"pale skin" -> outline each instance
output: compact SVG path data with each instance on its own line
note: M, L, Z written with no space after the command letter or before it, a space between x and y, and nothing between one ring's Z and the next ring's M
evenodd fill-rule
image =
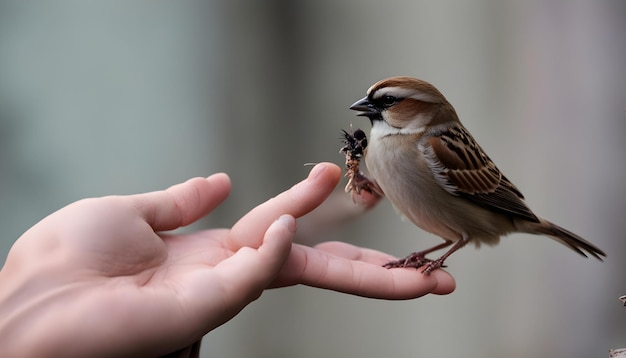
M296 218L304 216L323 202L340 180L341 170L333 164L323 163L313 168L308 178L251 210L230 229L211 229L185 234L174 234L166 232L189 224L208 214L226 199L232 187L226 174L216 174L206 178L195 178L162 191L126 196L112 196L78 201L50 215L23 234L14 244L0 273L0 346L4 357L34 357L47 356L80 357L159 356L191 346L205 334L229 320L268 289L302 284L367 297L387 299L412 299L431 293L446 294L454 290L455 282L449 274L439 268L428 277L413 269L387 269L380 266L394 257L387 254L339 242L329 242L310 247L292 243L296 228ZM359 200L371 207L377 199L365 196Z

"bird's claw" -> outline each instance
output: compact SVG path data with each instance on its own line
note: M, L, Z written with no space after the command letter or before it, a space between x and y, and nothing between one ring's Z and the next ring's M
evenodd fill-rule
M394 268L404 268L411 267L417 269L423 267L422 273L429 275L433 271L439 268L446 267L443 263L443 259L432 260L427 258L421 253L413 253L402 259L390 261L382 266L389 269Z
M404 268L409 267L418 268L423 266L433 261L425 257L419 253L412 253L406 257L401 259L390 261L383 265L383 267L388 268Z

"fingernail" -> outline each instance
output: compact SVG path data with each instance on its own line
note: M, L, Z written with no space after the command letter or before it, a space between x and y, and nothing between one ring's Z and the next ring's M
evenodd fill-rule
M294 232L296 231L296 223L294 217L286 214L279 217L278 220L279 221L287 227L289 231Z
M326 165L322 164L318 164L312 169L308 177L309 180L315 180L320 174L326 170Z

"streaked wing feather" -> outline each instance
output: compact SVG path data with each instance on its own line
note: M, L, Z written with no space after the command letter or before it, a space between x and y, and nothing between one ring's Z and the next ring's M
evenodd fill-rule
M510 190L505 189L503 186L499 186L494 192L486 194L461 194L461 196L465 197L477 204L510 214L522 217L533 222L540 222L537 217L515 193Z
M463 126L457 126L428 137L426 143L421 146L424 155L439 184L451 194L461 196L481 206L513 215L522 217L528 220L538 222L538 219L526 205L522 194L499 170Z

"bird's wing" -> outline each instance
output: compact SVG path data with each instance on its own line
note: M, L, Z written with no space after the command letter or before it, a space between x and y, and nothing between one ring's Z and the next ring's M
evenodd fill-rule
M484 152L463 126L455 126L425 137L420 147L423 154L438 183L451 194L461 196L481 206L524 218L531 221L538 222L539 220L526 205L522 194L500 171L493 162Z

